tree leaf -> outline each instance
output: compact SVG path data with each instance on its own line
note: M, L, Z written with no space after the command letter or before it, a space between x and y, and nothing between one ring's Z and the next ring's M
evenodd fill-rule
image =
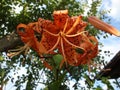
M63 59L63 56L59 54L57 54L53 56L53 59L55 63L57 68L59 68L60 64Z

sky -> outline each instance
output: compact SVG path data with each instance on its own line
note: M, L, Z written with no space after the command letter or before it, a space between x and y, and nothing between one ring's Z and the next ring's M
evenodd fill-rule
M111 19L111 23L109 23L120 31L120 7L119 9L120 5L120 0L103 0L102 5L101 7L112 11L109 13L108 14L108 15ZM120 38L112 35L113 36L109 36L107 39L103 39L102 36L100 40L104 45L105 46L101 49L104 50L109 50L112 52L110 53L114 53L110 56L112 57L106 57L108 61L109 60L112 58L113 58L113 57L120 49L120 44L119 46L120 40Z
M104 9L106 9L110 10L111 8L111 12L107 15L111 18L111 23L110 24L115 27L119 30L120 30L120 7L119 9L120 5L120 0L103 0L101 7ZM105 57L105 60L109 62L120 49L120 44L119 46L120 40L120 38L112 35L113 36L108 35L110 36L106 39L102 38L101 36L100 41L101 42L102 42L104 46L103 48L102 46L102 50L110 50L112 54L110 57ZM15 90L15 89L12 84L10 86L10 84L4 88L6 89L4 90L7 90L8 87L8 89L11 88L10 90ZM71 81L70 84L73 85L74 83L74 81ZM103 86L104 89L106 89L106 86ZM72 87L71 88L70 86L71 90L73 90ZM98 84L99 84L99 82L95 83ZM79 81L82 83L84 82Z
M103 0L103 4L104 8L109 9L111 9L111 13L109 15L111 16L118 21L120 21L120 15L119 14L120 10L119 5L120 7L120 0Z
M111 19L111 23L109 23L120 31L120 0L103 0L101 7L104 9L111 10L111 12L107 14L110 18ZM103 50L110 50L112 54L110 55L112 56L108 57L106 55L105 59L107 62L111 62L110 61L120 49L120 43L119 45L120 41L120 37L113 36L109 35L110 36L106 39L101 38L103 37L100 38L100 42L102 42L104 46L102 49ZM101 81L96 81L95 84L96 86L101 84L104 90L107 90L107 86L102 84L102 83L99 82ZM112 83L112 85L113 85L115 90L117 90L119 89L115 86L116 85ZM110 82L113 82L113 80L110 80Z

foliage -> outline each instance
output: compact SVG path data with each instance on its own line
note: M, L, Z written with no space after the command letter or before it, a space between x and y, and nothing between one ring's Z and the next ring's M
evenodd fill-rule
M45 85L44 90L69 90L69 82L74 81L73 89L81 89L85 90L86 88L91 89L101 90L103 88L99 86L95 88L94 85L95 81L94 77L97 75L98 71L99 70L95 67L89 66L91 67L85 66L87 65L75 67L71 66L67 66L65 67L59 68L59 62L62 58L62 56L58 54L59 55L54 55L49 57L51 58L46 58L54 67L55 68L51 71L45 68L44 67L40 60L38 56L35 52L31 50L26 56L24 54L19 56L16 56L11 59L8 58L5 54L5 53L0 54L0 83L1 87L6 85L8 81L15 83L14 85L16 88L16 90L21 90L24 88L27 90L37 90L40 84L44 84ZM16 26L20 23L24 23L26 24L30 22L35 22L40 17L47 19L51 19L52 21L52 14L54 10L64 9L68 9L70 13L71 16L78 15L83 15L86 11L88 9L87 15L83 17L85 21L87 17L87 16L92 15L96 16L96 15L102 18L104 14L99 13L101 12L100 10L98 14L98 7L100 6L101 0L90 0L92 1L91 5L88 5L88 0L79 0L81 1L75 0L1 0L0 3L0 10L1 8L0 15L0 37L4 37L3 36L12 32L15 32L16 28ZM101 33L98 31L93 27L89 25L88 24L87 30L93 35L97 36ZM102 62L104 61L101 56L99 56L94 59L95 63L99 64L103 64ZM103 83L107 84L108 87L112 89L113 88L108 80L104 79L103 78ZM86 85L85 87L80 84L82 83L78 83L82 80L85 81ZM21 68L24 68L24 72L20 75L21 74L18 74ZM13 78L16 74L17 78ZM90 72L88 72L88 69L90 69ZM10 72L11 73L13 74L11 76Z

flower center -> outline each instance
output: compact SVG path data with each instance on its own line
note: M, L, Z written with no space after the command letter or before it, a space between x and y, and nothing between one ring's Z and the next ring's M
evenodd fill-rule
M60 31L59 35L60 37L64 37L65 36L64 32Z

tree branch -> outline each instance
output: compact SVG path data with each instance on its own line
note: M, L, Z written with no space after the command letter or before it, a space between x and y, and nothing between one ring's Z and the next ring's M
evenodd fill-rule
M12 33L1 38L0 41L0 52L6 52L11 49L13 49L18 46L23 46L24 44L21 40L19 36L19 35L14 32L15 33Z
M109 77L111 79L116 79L120 77L120 50L113 58L104 68L104 69L100 71L99 76L98 75L97 79L101 79L103 77Z

